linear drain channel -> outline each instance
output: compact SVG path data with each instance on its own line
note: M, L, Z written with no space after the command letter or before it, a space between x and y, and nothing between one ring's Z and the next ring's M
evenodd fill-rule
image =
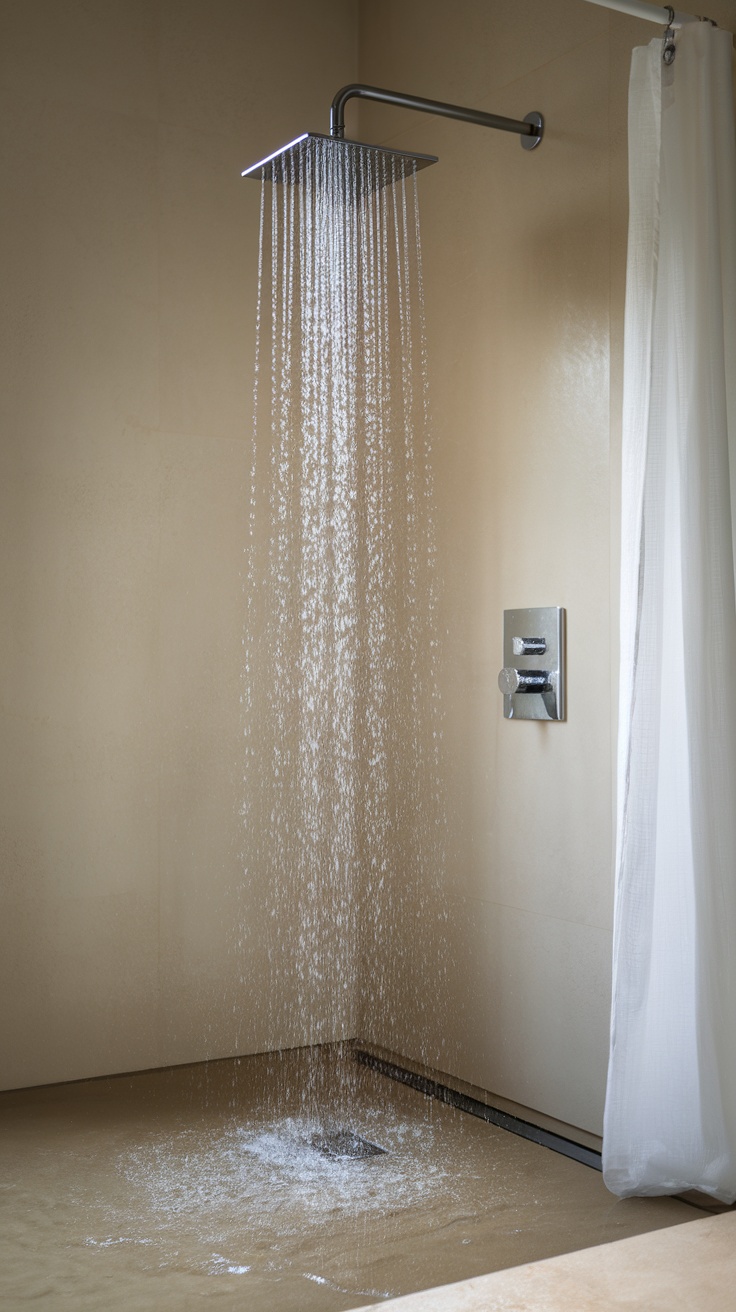
M323 1155L332 1158L341 1158L360 1159L386 1153L386 1150L364 1139L347 1129L340 1129L329 1133L312 1135L311 1145Z
M486 1121L498 1127L569 1157L598 1171L602 1169L600 1152L531 1123L457 1091L436 1080L419 1074L358 1048L354 1048L351 1053L355 1061L389 1078L406 1085L425 1095Z

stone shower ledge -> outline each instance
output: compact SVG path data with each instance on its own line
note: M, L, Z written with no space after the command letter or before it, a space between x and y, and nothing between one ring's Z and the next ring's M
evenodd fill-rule
M736 1275L736 1212L698 1220L452 1284L409 1295L361 1309L393 1309L397 1312L572 1312L685 1312L722 1312L732 1305Z

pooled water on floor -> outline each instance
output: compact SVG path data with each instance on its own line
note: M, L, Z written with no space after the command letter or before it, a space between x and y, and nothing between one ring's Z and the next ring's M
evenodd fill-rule
M329 1158L311 1146L316 1124L301 1115L300 1079L306 1069L303 1053L278 1058L259 1057L0 1095L0 1305L8 1310L34 1304L61 1312L190 1309L213 1297L221 1308L263 1312L339 1312L419 1289L696 1217L698 1213L671 1199L617 1201L605 1191L599 1173L422 1096L363 1067L356 1069L354 1115L347 1128L388 1151L363 1159ZM341 1061L330 1051L322 1056L324 1090L341 1087Z

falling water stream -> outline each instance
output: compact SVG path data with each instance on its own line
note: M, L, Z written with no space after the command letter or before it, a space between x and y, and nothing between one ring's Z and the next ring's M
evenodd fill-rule
M443 866L437 677L436 592L420 245L415 175L390 155L313 140L262 193L254 434L246 580L243 696L246 728L244 880L267 890L268 939L255 985L269 994L269 1054L91 1084L35 1102L40 1147L30 1163L21 1152L11 1180L22 1217L29 1182L45 1201L49 1172L68 1172L69 1218L57 1236L50 1216L42 1247L55 1256L37 1284L69 1309L107 1307L112 1287L140 1290L142 1301L165 1274L172 1307L214 1294L233 1306L292 1309L352 1307L467 1270L468 1186L489 1136L466 1141L457 1112L443 1106L434 1125L431 1101L346 1058L342 1045L371 1026L381 1036L409 1014L416 1051L440 1006L442 955L434 933L431 970L435 992L395 972L422 958L422 924L431 920L427 895ZM492 1178L505 1199L506 1179L492 1160L483 1183L483 1210ZM72 1147L58 1154L58 1126L71 1125ZM13 1251L25 1252L23 1229Z
M245 701L247 714L246 812L251 858L271 874L271 961L281 971L271 1016L275 1048L352 1038L359 1023L361 982L368 972L374 1007L391 1008L387 922L441 863L435 571L420 233L415 168L400 156L314 138L285 157L278 183L262 183L257 355L247 606ZM305 1113L327 1126L347 1112L320 1094L318 1062L305 1084ZM349 1101L349 1065L342 1090Z

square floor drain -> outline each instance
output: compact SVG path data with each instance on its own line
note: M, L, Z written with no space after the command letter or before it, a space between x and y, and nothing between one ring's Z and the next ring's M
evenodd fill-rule
M385 1154L386 1150L362 1138L351 1131L343 1129L328 1133L313 1135L311 1139L312 1146L323 1155L332 1158L344 1158L359 1159L377 1155Z

